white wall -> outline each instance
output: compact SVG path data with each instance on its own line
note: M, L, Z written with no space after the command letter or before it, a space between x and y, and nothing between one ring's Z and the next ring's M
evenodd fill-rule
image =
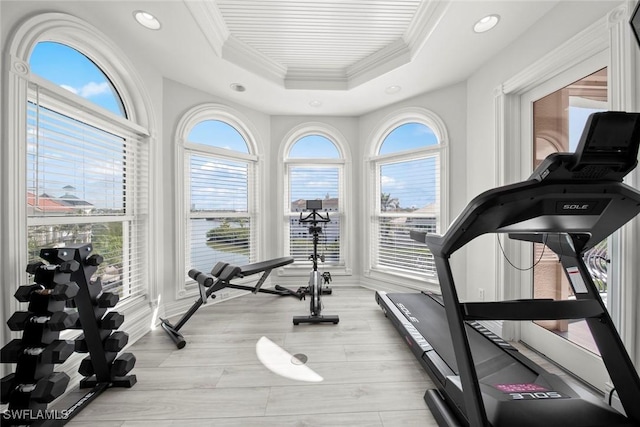
M468 177L466 185L469 200L484 191L499 185L496 146L496 118L494 108L495 93L503 83L591 24L604 16L621 2L605 1L567 1L561 2L520 38L474 73L467 81L467 131L469 136L466 168ZM499 249L494 235L488 235L479 238L467 245L467 278L468 288L465 294L470 298L476 298L481 287L485 290L485 300L492 300L496 298L496 262ZM520 141L507 141L507 144L518 144Z

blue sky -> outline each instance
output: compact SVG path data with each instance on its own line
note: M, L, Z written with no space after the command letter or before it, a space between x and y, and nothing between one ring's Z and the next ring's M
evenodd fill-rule
M43 77L64 88L103 107L119 116L123 116L122 105L118 95L109 81L96 65L84 55L69 47L55 42L40 42L35 47L30 58L30 66L31 72Z

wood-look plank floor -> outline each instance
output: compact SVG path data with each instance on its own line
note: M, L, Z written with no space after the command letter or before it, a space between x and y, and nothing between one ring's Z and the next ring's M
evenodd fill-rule
M358 287L334 287L333 294L323 296L325 314L340 315L340 324L292 324L292 315L308 315L309 303L292 298L252 294L222 302L203 306L182 329L187 341L187 347L179 351L161 328L152 331L127 350L135 354L137 362L133 371L139 382L130 389L108 389L68 423L70 427L197 426L245 427L250 426L352 426L356 427L435 426L435 422L423 399L424 391L434 386L390 322L375 303L373 291ZM318 383L294 381L274 374L261 363L256 354L256 342L264 335L289 353L306 355L308 367L324 378ZM69 397L72 401L82 395L83 391Z

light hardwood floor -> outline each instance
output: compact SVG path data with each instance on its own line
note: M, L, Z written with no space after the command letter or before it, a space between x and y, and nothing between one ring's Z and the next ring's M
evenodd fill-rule
M219 303L204 305L182 329L188 345L179 351L160 327L152 331L127 350L135 354L137 362L133 372L139 380L131 389L108 389L68 423L70 427L195 426L350 426L357 427L432 426L436 424L423 399L424 391L433 384L392 325L375 303L373 291L358 287L333 287L333 294L324 296L324 313L340 315L340 324L292 324L292 315L308 315L309 303L292 298L251 294ZM303 354L308 357L307 366L324 378L320 383L301 382L278 376L267 369L256 357L256 343L263 335L291 354ZM73 401L83 394L71 392L69 398Z

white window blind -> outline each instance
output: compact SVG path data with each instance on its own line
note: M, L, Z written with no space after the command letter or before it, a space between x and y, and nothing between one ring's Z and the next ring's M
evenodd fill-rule
M337 265L340 261L341 251L340 246L341 224L340 187L342 166L331 166L289 165L288 171L289 181L289 198L288 202L289 216L289 254L299 263L310 262L309 256L313 253L313 244L312 237L308 231L309 224L299 222L301 212L305 217L308 213L303 212L306 206L306 200L322 200L323 206L322 213L328 212L331 222L323 224L318 247L319 254L323 255L325 265Z
M439 233L440 201L440 165L438 152L419 158L395 158L391 161L379 160L376 165L378 206L374 218L375 223L373 241L376 242L374 261L376 267L404 273L408 272L435 277L435 267L432 255L425 245L417 242L410 238L410 230L416 230Z
M27 187L28 239L29 261L38 260L40 248L92 242L95 253L105 257L97 273L102 279L103 289L120 294L121 300L146 293L148 189L148 146L127 129L120 127L116 121L99 126L84 120L82 114L59 99L49 99L36 87L30 93L27 110Z
M255 226L251 208L253 188L254 161L227 158L219 156L191 152L187 154L189 177L189 223L185 242L188 249L186 262L188 269L195 268L201 271L210 271L215 264L220 261L236 265L242 265L255 261Z

